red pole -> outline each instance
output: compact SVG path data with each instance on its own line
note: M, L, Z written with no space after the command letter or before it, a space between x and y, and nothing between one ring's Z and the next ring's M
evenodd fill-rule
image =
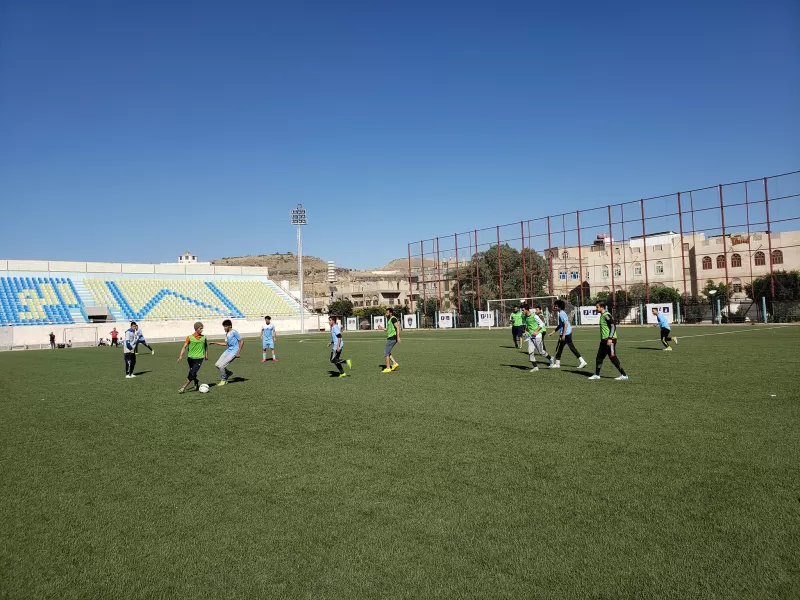
M425 265L424 260L424 246L423 241L420 241L421 263L422 281L423 311L422 311L424 315L426 308L426 302L427 298L426 293Z
M479 251L477 231L478 230L474 230L475 242L476 268L477 297L478 301L478 309L480 310L481 306L480 291L479 264Z
M521 255L522 259L523 289L523 296L527 299L527 276L526 272L525 249L525 239L524 226L523 221L520 221L521 233L521 243L522 251Z
M459 262L458 243L457 238L458 234L456 233L454 236L455 249L456 267L456 277L457 299L457 315L461 315L460 289L459 272Z
M723 255L725 262L725 274L726 302L730 316L730 294L729 283L728 260L727 253L728 247L726 232L724 214L724 207L722 185L718 185L718 189L720 205L720 209L723 243Z
M692 246L695 250L695 275L696 275L694 284L699 293L700 285L699 281L701 276L697 269L697 243L693 203L693 194L690 190L690 211L692 226ZM693 294L694 296L694 289Z
M645 218L643 200L640 200L641 215L642 225L643 247L644 251L644 267L645 283L646 299L646 303L649 303L649 282L648 275L647 252L647 243L645 225Z
M769 209L768 194L768 188L767 179L765 176L763 179L764 186L765 202L766 213L767 229L768 240L769 258L768 256L769 263L771 286L771 298L774 299L775 293L775 287L773 269L773 264L772 245L771 241L772 237L771 225Z
M552 248L551 237L551 233L550 216L547 217L548 241L548 257L549 273L548 278L549 282L549 293L552 297L554 291L553 278L553 253Z
M566 233L565 214L562 213L562 244L563 246L562 255L564 262L564 270L567 275L567 279L565 281L565 296L567 296L569 302L569 272L567 264L568 259L566 253L565 255L567 244L566 237Z
M622 265L622 270L624 283L624 287L626 294L626 304L628 299L627 293L628 289L627 282L627 267L624 242L625 242L624 225L625 221L624 216L624 203L621 207L621 228L622 238L621 243Z
M584 303L583 272L582 271L582 250L581 243L580 226L580 222L579 211L576 211L576 221L577 231L578 249L579 271L579 279L580 293L581 307Z
M409 286L409 295L410 309L413 314L414 310L414 300L412 278L412 268L410 244L409 242L408 247L408 258L409 276L408 280Z
M682 218L681 197L681 193L678 191L677 196L678 213L680 232L681 253L682 259L682 264L684 295L684 305L686 300L687 294L686 275L684 242Z
M441 266L440 257L439 244L439 240L438 235L435 239L436 245L436 258L435 275L437 278L438 306L439 311L443 310L442 309L442 299L441 286L442 280L441 271L440 264Z
M748 258L750 278L750 283L752 287L753 281L753 274L752 270L753 266L752 262L752 252L751 235L749 215L749 205L748 186L748 182L745 182L745 196L746 200L745 204L746 208L746 216L748 239Z
M611 260L611 282L612 296L611 301L612 307L615 303L616 298L615 291L614 262L614 247L612 221L611 206L608 204L608 213L609 235L609 246L608 244Z
M497 252L498 266L499 288L499 298L501 301L504 300L503 292L502 275L502 265L500 247L500 237L499 226L500 225L496 226L497 240ZM505 309L504 302L501 302L501 306Z

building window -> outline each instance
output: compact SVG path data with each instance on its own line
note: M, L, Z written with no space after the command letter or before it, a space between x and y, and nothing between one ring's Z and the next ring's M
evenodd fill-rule
M609 268L607 265L602 267L601 276L603 279L607 279L609 276Z
M753 235L753 239L754 241L758 241L762 240L762 235L763 234L757 233Z
M741 255L737 253L733 253L731 259L731 267L740 267L742 266L742 262Z
M570 279L573 280L578 280L579 278L579 272L577 271L571 271L570 274Z
M764 252L759 251L755 253L754 258L754 264L757 266L763 266L766 264Z
M683 250L685 251L689 251L689 243L683 243Z
M642 268L641 263L636 262L638 263L634 263L634 275L637 276L641 276L642 274Z
M653 248L654 251L663 251L663 245L654 245Z
M622 271L621 266L617 265L614 268L614 276L617 277L621 277L622 275Z
M772 264L774 265L783 264L783 255L781 250L774 250L772 253Z
M724 269L726 265L726 260L724 255L718 255L716 258L716 268L719 269Z
M562 258L566 260L567 259L569 258L569 254L568 251L564 250L562 254Z
M655 273L658 274L663 274L664 272L664 266L662 261L657 261L655 265Z
M740 279L736 278L735 277L732 281L733 293L741 293L742 291L742 285Z
M567 275L566 271L559 271L559 280L565 280L567 279Z

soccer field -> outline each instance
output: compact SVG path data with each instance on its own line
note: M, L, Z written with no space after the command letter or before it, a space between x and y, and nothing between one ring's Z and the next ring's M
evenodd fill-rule
M676 327L679 344L672 353L661 352L656 328L621 328L618 350L630 381L614 381L617 372L607 360L600 381L588 381L600 337L595 327L576 329L575 342L590 366L580 372L567 349L560 369L528 373L528 356L513 348L509 331L408 331L396 349L399 371L381 375L383 343L381 333L345 334L344 358L353 359L352 378L333 378L325 334L277 338L278 363L261 364L260 341L248 338L241 358L232 365L236 380L207 394L176 392L186 377L186 362L176 363L180 344L157 344L155 356L139 355L136 379L126 381L121 350L106 348L0 353L0 598L676 598L799 598L800 590L800 327ZM213 362L223 349L212 345L211 360L200 371L201 382L218 381Z

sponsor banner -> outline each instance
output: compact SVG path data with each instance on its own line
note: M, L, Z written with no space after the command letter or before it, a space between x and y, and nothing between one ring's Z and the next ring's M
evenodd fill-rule
M358 330L359 326L359 321L358 317L347 317L346 322L346 330L351 331Z
M579 306L580 316L580 325L596 325L600 323L600 313L596 310L595 306Z
M385 316L374 316L373 319L373 329L377 330L385 328L386 323L385 322Z
M408 314L403 317L403 329L417 329L417 314Z
M655 308L667 317L668 322L673 323L675 322L675 318L673 306L671 303L666 303L662 304L646 304L646 315L648 324L657 324L657 316L652 314L652 309Z
M495 327L495 313L492 311L478 311L478 327Z
M454 313L450 312L439 312L439 328L453 328L455 325L455 320Z

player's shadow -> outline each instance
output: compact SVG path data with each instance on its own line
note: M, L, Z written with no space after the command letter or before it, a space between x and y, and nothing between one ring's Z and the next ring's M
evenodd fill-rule
M593 372L580 370L564 369L562 368L561 370L567 373L569 373L577 375L582 376L585 378L587 378L594 374Z
M134 373L134 375L139 376L146 374L151 372L151 370L144 370L146 371L142 371Z
M504 364L499 365L502 366L525 371L529 371L532 367L524 365Z
M663 351L663 348L643 347L633 347L636 349L643 350L662 351Z
M331 378L338 378L340 374L339 373L338 371L333 370L329 370L329 374Z
M241 376L236 376L234 377L233 377L228 380L226 385L230 385L236 383L244 382L248 381L248 378L240 377ZM212 384L208 384L210 388L215 387L219 385L219 383L210 383Z
M501 345L498 347L503 348L515 349L519 349L521 348L513 346L507 345Z

